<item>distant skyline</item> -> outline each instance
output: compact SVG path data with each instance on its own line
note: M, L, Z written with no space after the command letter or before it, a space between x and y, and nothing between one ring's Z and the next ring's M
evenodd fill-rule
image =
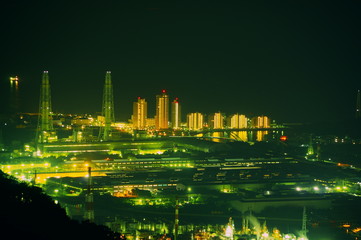
M102 96L106 71L111 71L114 91L115 118L124 122L132 115L132 104L140 97L145 98L149 104L148 116L153 117L155 113L155 99L162 89L167 89L171 101L178 96L183 115L192 112L214 113L220 111L227 114L266 115L278 122L291 122L332 121L351 119L355 116L357 90L361 88L360 55L361 3L356 1L256 1L227 3L222 1L179 1L168 3L141 1L133 2L119 1L89 1L85 4L78 2L14 1L3 4L0 15L3 47L0 81L2 112L6 109L10 95L9 77L16 75L20 78L19 91L21 112L38 112L41 76L44 70L49 71L53 112L86 113L101 112Z

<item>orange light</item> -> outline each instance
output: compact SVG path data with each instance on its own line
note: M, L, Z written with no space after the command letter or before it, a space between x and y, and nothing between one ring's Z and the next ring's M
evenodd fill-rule
M14 81L15 82L19 80L18 77L19 76L14 76L16 77L10 77L10 81Z
M287 136L281 136L280 139L281 141L285 141L289 139L288 138Z

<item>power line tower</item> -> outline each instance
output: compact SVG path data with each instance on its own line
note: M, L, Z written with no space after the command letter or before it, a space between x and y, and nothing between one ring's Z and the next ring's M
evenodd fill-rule
M44 71L43 73L41 87L40 96L39 109L38 128L37 126L36 142L39 143L44 143L50 141L55 138L56 138L55 135L53 127L52 116L51 100L50 87L48 72L49 71Z
M356 108L356 119L360 120L361 118L361 108L360 91L359 89L357 93Z
M307 239L306 235L307 236L308 229L307 231L307 220L306 207L303 207L302 225L301 234L305 239Z
M113 89L111 79L111 71L107 71L106 74L105 78L105 82L103 94L102 113L103 118L104 116L104 126L101 127L99 133L99 140L102 141L108 141L111 135L111 123L115 121L114 112L114 108Z

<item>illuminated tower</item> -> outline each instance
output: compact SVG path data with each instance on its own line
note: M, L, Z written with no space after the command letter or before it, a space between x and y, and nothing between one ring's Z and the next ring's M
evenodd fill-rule
M180 128L181 118L181 107L179 103L178 98L177 98L172 102L171 107L171 119L172 127L173 129L177 129Z
M213 115L213 128L216 129L223 129L224 127L224 118L222 114L223 113L218 112Z
M138 98L137 102L134 102L133 105L133 128L139 130L144 129L146 128L147 110L147 102L143 99L139 97Z
M360 91L359 89L357 93L356 108L356 119L361 119L361 108Z
M302 238L303 239L307 240L308 239L307 236L307 231L308 233L307 226L307 218L306 207L303 207L302 223L302 230L301 228L300 234Z
M44 71L43 73L42 80L40 96L39 111L39 118L38 123L37 134L36 138L38 143L43 143L48 142L52 139L54 139L53 125L52 121L52 117L51 98L48 71Z
M235 114L231 117L230 127L233 128L238 129L243 128L247 128L248 124L247 123L248 120L246 116L245 115Z
M198 130L203 128L203 115L200 113L189 113L187 116L187 126L189 130Z
M156 129L166 129L168 128L169 110L169 97L166 93L166 90L162 90L162 94L156 96L156 112L155 121Z
M104 124L105 125L100 128L99 136L99 140L102 141L108 141L111 135L111 123L115 121L114 112L113 91L113 89L111 79L111 72L107 70L105 78L105 82L103 94L102 117L103 115L104 119Z
M260 116L252 118L252 127L257 128L269 128L270 126L270 119L266 116Z
M260 116L252 118L251 125L251 127L261 129L270 128L270 119L266 116ZM266 134L267 135L268 135L268 131L264 131L260 130L262 131L256 131L256 140L259 141L263 141Z

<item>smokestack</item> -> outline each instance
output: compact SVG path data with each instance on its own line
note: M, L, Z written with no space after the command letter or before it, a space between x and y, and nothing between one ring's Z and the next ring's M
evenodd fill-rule
M91 167L88 167L88 177L87 192L85 198L85 213L84 218L90 222L94 222L94 201L92 189L92 182L91 171Z
M175 218L174 233L174 240L177 240L178 234L179 218L179 203L178 198L176 198L175 213Z

